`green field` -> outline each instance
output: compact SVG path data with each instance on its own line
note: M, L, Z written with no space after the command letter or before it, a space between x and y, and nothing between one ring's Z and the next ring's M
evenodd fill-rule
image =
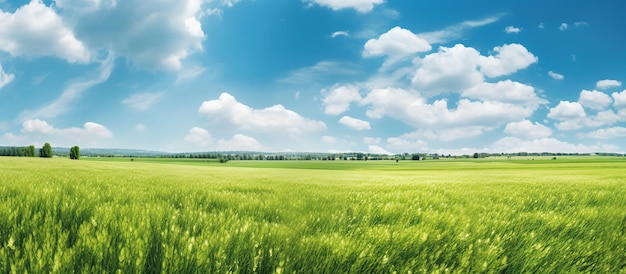
M560 157L556 160L538 157L449 160L408 161L232 161L225 164L199 160L96 158L80 159L0 158L0 271L21 273L72 272L94 273L109 272L222 273L226 272L297 273L389 273L472 273L491 272L514 273L626 273L626 158Z

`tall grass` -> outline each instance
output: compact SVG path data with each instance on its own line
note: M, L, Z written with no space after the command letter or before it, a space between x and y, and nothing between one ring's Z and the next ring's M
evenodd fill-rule
M313 165L317 163L289 163L286 169L274 164L255 169L253 162L224 165L172 165L164 163L71 161L63 159L28 159L0 158L0 272L124 272L210 273L215 272L309 273L336 272L500 272L509 273L532 272L583 272L626 273L626 176L621 172L626 166L626 162L612 161L589 162L575 166L550 162L522 165L510 162L392 163L342 163L342 168L324 168L328 163L302 169L294 165Z

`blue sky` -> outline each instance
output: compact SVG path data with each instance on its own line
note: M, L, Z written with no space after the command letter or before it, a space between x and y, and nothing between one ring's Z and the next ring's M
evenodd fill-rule
M626 58L626 35L621 12L625 7L623 1L409 1L377 0L163 0L156 1L74 0L20 1L0 0L0 145L40 145L49 141L53 146L145 149L173 152L234 150L398 153L413 152L456 154L515 152L626 152Z

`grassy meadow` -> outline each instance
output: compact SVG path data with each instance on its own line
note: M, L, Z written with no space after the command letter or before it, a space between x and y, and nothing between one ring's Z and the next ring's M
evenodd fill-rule
M80 160L0 157L0 272L65 273L71 272L170 273L345 273L397 272L402 273L579 273L626 273L626 159L618 157L560 157L556 160L538 157L449 160L399 161L233 161L223 164L201 160L84 158Z

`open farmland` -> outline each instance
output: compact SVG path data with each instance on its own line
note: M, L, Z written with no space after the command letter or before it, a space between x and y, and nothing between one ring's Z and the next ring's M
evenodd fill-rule
M346 272L461 272L550 273L565 272L626 273L626 158L563 157L556 160L501 159L416 161L293 161L235 161L224 164L214 162L147 159L87 159L81 160L26 158L0 158L0 272L124 272L208 273L213 272L313 273Z

